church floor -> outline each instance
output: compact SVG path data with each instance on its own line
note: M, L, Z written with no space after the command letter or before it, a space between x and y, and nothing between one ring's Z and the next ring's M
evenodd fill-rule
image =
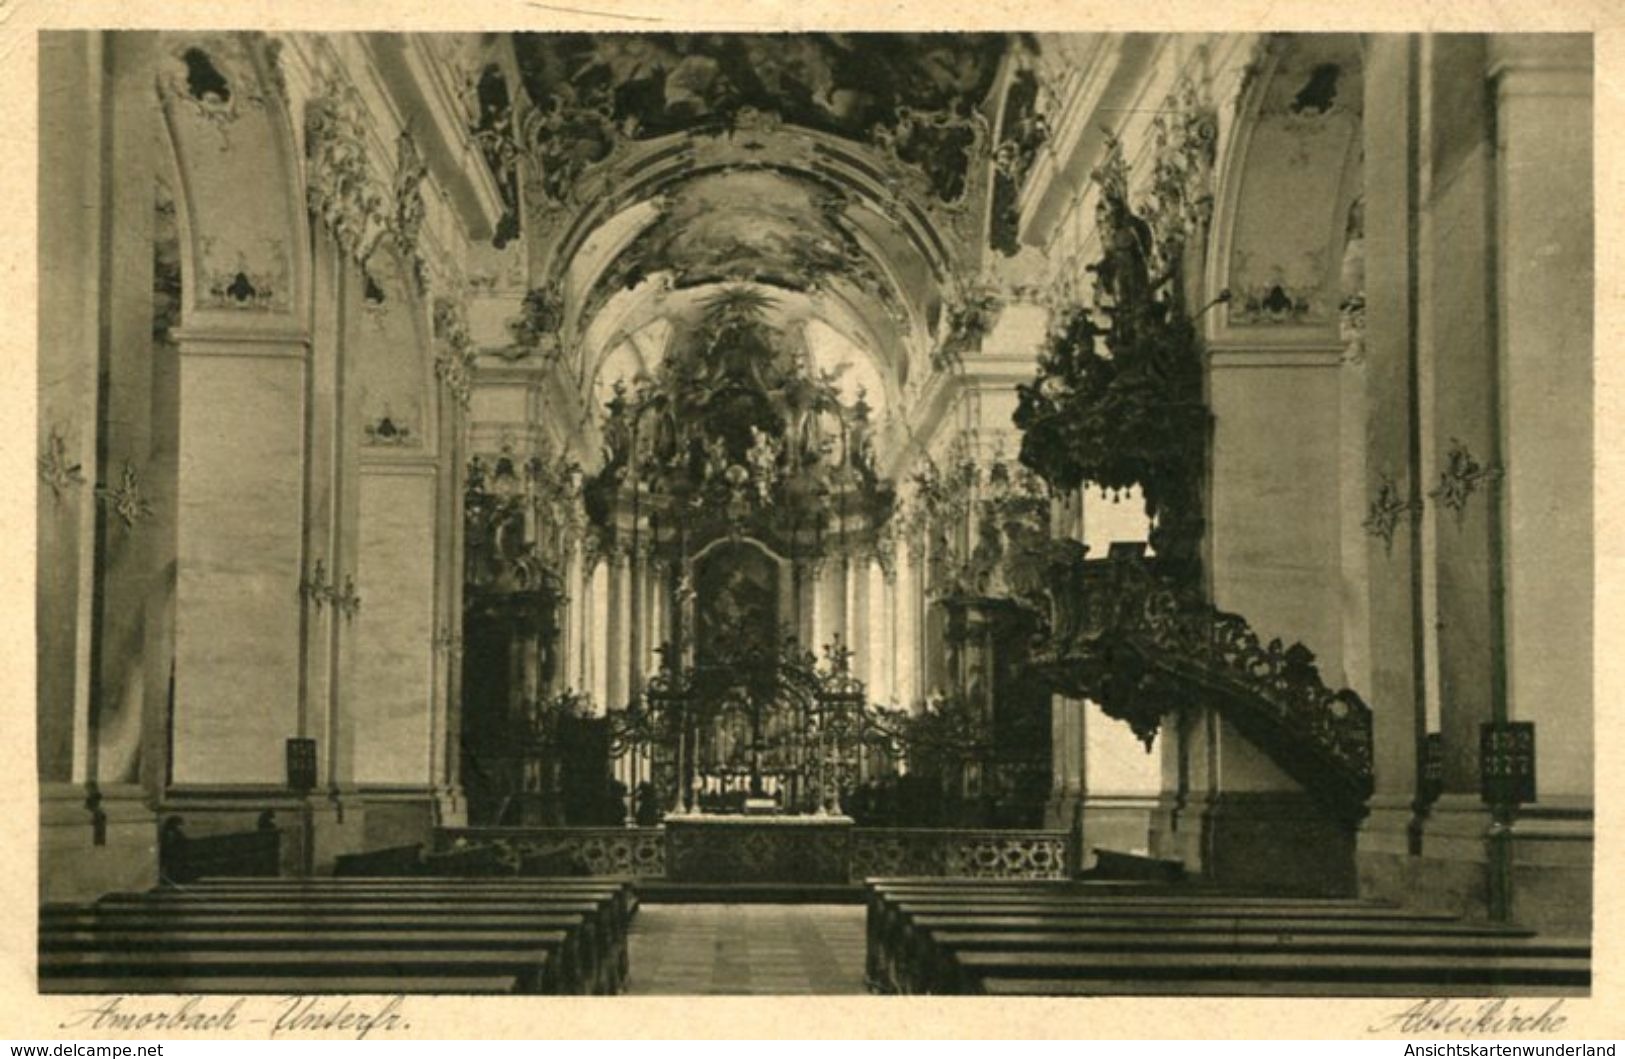
M638 911L630 933L628 994L637 995L709 994L713 995L856 994L863 992L865 910L862 906L814 904L644 904Z

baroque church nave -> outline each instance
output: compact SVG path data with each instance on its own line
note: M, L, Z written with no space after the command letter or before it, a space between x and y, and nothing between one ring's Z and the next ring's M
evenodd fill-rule
M37 615L40 899L54 906L216 876L627 879L642 903L862 901L865 879L981 880L991 885L1188 883L1228 894L1350 902L1582 938L1590 932L1593 847L1591 42L1585 35L1133 34L195 33L47 32L41 44L40 292ZM980 992L1006 971L913 969L892 981ZM826 968L824 941L759 912Z

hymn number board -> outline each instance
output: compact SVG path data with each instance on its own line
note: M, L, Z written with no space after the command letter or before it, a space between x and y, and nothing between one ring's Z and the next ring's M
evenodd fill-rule
M1493 805L1527 804L1536 800L1535 777L1535 734L1533 722L1490 722L1481 725L1480 767L1481 767L1481 800Z

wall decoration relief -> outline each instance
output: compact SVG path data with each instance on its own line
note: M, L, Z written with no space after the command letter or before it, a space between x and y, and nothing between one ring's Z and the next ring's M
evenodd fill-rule
M54 500L60 501L64 495L84 485L86 480L82 471L82 464L73 460L69 453L68 444L63 427L53 426L41 454L36 461L39 480L50 488Z
M1213 173L1218 141L1218 117L1205 86L1186 74L1166 97L1152 122L1153 152L1150 188L1142 211L1159 250L1158 270L1166 272L1183 263L1170 259L1185 252L1186 247L1204 240L1213 211Z
M263 110L275 99L286 98L280 67L280 41L259 34L233 33L198 36L184 35L169 41L158 63L157 86L160 94L213 126L218 133L221 153L231 149L231 129L248 109ZM255 62L256 49L266 65L268 84L262 85Z
M98 486L95 492L98 499L123 521L127 528L131 528L152 514L152 505L141 485L134 465L127 461L124 465L118 484L114 486Z
M950 372L962 367L964 354L980 350L982 341L992 331L1004 302L991 283L956 277L945 296L938 316L937 339L932 351L931 362L933 369L940 372Z
M1401 520L1408 514L1421 511L1422 503L1404 498L1390 475L1382 474L1376 497L1370 503L1367 516L1362 524L1369 535L1383 541L1386 553L1391 555L1394 538Z
M435 374L460 406L467 410L471 399L474 363L476 358L468 328L466 308L461 301L448 296L439 296L434 301L434 328L437 347L435 362Z
M410 262L414 280L420 293L424 288L426 276L420 241L426 217L426 208L422 188L429 170L408 127L402 131L397 139L397 153L389 231L403 260Z
M1041 109L1040 79L1037 72L1029 67L1016 72L1007 91L996 144L991 152L994 169L993 212L990 227L990 245L1004 255L1011 256L1019 251L1020 197L1028 175L1051 135L1048 119Z
M1240 327L1337 326L1343 295L1336 270L1349 210L1348 167L1360 148L1362 77L1357 44L1337 35L1295 38L1288 44L1265 44L1269 81L1257 95L1258 106L1248 132L1240 141L1245 152L1234 174L1238 189L1231 232L1226 286L1234 293L1227 311L1227 324Z
M198 299L201 308L256 312L286 311L289 307L289 264L284 245L280 240L269 240L247 249L239 249L233 254L222 248L218 237L206 235L199 238L200 248Z
M1318 249L1304 252L1294 262L1265 264L1248 251L1237 251L1233 259L1229 289L1231 293L1229 320L1232 325L1262 325L1311 323L1324 320L1330 315L1323 292L1325 280L1325 251Z
M364 427L365 443L370 446L389 447L414 447L421 444L409 422L394 415L386 409L382 414L367 421Z
M1365 356L1366 302L1363 209L1363 197L1356 199L1350 208L1340 275L1340 286L1342 297L1339 307L1340 321L1339 336L1345 347L1343 362L1353 364L1362 364Z
M318 612L332 599L333 586L328 576L324 561L318 557L308 574L301 578L298 588L300 597L311 603Z
M306 107L307 193L309 208L330 230L343 253L364 264L380 236L391 228L390 192L378 179L366 142L366 109L354 85L337 75L329 76Z
M327 572L323 560L317 559L310 572L299 584L299 594L320 612L325 605L331 605L336 613L342 614L347 621L353 620L360 612L362 602L352 575L346 575L342 586Z
M1459 524L1464 518L1468 501L1481 485L1500 481L1505 471L1499 466L1487 466L1480 464L1463 442L1452 436L1445 469L1441 472L1439 485L1427 495L1454 512Z
M498 351L506 360L518 360L534 355L547 360L555 359L562 355L561 333L565 318L565 302L562 282L556 280L526 291L522 301L520 313L506 324L512 340L511 346Z

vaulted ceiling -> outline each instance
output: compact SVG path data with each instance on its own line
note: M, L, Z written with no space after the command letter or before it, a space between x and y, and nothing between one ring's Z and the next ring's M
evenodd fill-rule
M720 287L755 286L771 296L772 318L835 368L844 360L878 408L893 401L925 371L923 362L944 326L943 296L958 276L974 273L987 246L996 119L1019 40L1005 35L887 34L514 34L505 41L504 84L482 83L482 99L510 120L515 143L527 163L512 190L533 288L550 289L558 303L567 345L580 352L582 382L591 387L618 372L646 370L688 331L697 304Z

